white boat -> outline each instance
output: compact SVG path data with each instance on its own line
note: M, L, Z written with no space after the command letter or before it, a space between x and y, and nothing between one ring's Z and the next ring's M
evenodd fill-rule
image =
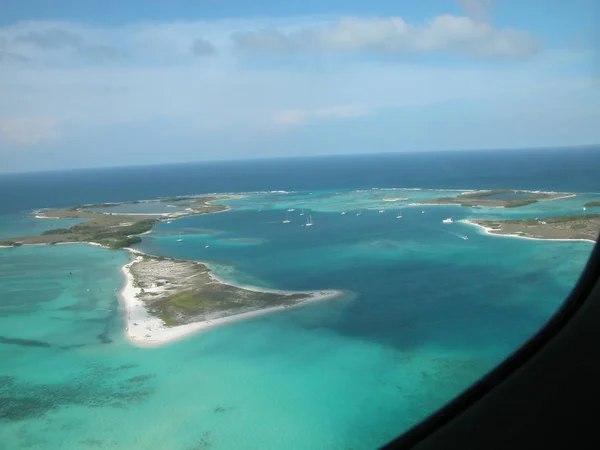
M293 208L291 208L286 211L290 212L294 212L296 210Z
M424 214L425 212L425 210L421 210L423 211L420 213Z
M207 240L205 247L205 248L209 248L210 246Z
M282 222L283 224L287 224L291 222L288 217L288 215L286 212L286 217Z
M177 239L177 242L181 242L183 241L181 233L179 233L179 239Z
M348 213L346 211L342 211L341 214L341 215L345 215Z
M401 210L397 215L396 218L397 219L402 219L403 217Z
M464 235L466 236L462 236L460 237L464 240L468 240L468 236Z
M309 215L309 218L305 226L307 227L312 226L313 226L312 215Z
M171 222L170 220L165 223L169 224L171 223Z
M587 209L584 205L583 210L584 211L588 210Z
M360 211L355 215L360 216L362 215L362 211Z
M300 215L301 216L303 216L305 214L303 209L302 208Z
M453 222L452 218L445 218L447 219L443 219L442 222L442 223L446 224L453 223Z
M385 210L379 210L379 213L385 213Z

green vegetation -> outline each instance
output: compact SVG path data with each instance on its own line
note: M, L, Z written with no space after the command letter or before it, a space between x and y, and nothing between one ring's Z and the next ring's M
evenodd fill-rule
M461 195L460 197L465 198L482 198L491 196L504 194L511 193L519 193L522 191L516 191L509 189L495 189L497 190L468 192Z
M59 229L53 229L42 232L41 235L56 235L72 233L70 229L61 228Z
M547 224L565 223L570 222L586 221L594 219L600 219L600 214L587 214L583 215L576 215L560 216L536 219L532 219L502 220L502 223L513 224L536 225L541 221L543 221Z
M118 239L113 241L108 244L108 247L112 249L118 249L128 247L135 244L139 243L143 240L138 236L129 236L131 237L126 237Z
M507 200L504 206L506 208L511 208L525 206L530 204L537 203L538 200L534 199L509 199L511 200Z
M5 241L0 241L0 246L17 246L21 245L20 243L10 240L3 240Z
M600 201L591 201L589 202L588 202L583 206L588 207L600 207Z

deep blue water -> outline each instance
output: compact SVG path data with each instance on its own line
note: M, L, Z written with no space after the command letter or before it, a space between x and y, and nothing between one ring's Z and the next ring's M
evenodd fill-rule
M600 146L592 148L571 148L544 150L525 150L438 152L302 158L200 163L122 168L95 169L74 171L0 175L0 213L16 212L34 208L66 206L83 203L116 202L179 195L219 192L240 192L270 190L292 190L355 189L376 187L451 188L502 188L556 190L584 192L600 190L597 169L600 165Z

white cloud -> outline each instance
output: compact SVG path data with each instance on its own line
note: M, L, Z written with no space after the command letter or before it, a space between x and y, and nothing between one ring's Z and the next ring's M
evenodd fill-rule
M409 24L399 17L366 19L358 18L342 18L336 23L287 31L278 29L261 29L234 33L233 38L238 48L245 51L275 53L313 52L318 51L335 52L429 53L438 52L457 53L486 58L521 58L530 56L538 50L537 41L527 32L511 29L494 29L490 24L465 17L442 15L434 18L426 24Z
M273 116L272 120L274 124L287 126L292 125L301 125L313 120L322 119L336 119L361 117L365 115L369 112L363 108L352 106L335 106L313 109L283 109L276 112Z
M9 117L5 118L0 118L0 138L5 141L13 143L22 146L28 146L37 144L44 141L53 140L59 137L58 128L58 123L55 119L49 118L30 117L22 118L14 118Z
M183 145L193 149L187 159L193 159L199 150L225 156L228 150L247 157L254 150L262 152L276 139L281 139L279 148L290 148L283 138L332 129L353 128L374 120L361 117L397 110L419 112L415 122L427 123L429 111L447 103L496 105L501 101L529 104L542 103L567 124L598 104L588 78L572 70L591 61L590 52L542 51L529 59L494 62L445 57L443 64L430 56L425 64L409 64L405 58L379 57L378 52L457 52L481 56L525 56L528 36L515 31L493 29L491 25L464 18L441 16L424 25L407 24L399 18L363 19L299 18L132 24L115 27L103 27L65 22L26 22L0 28L0 151L7 152L25 145L60 152L62 156L87 148L100 165L108 147L137 155L131 161L155 157L145 148L169 145L168 157ZM238 32L256 32L252 30L270 30L275 35L259 45L273 50L267 57L239 51L231 37ZM305 42L311 42L318 54L293 53L307 48ZM401 137L407 134L392 132L396 124L389 124L388 134ZM449 136L448 147L453 147L458 138ZM290 56L287 49L290 44L297 45ZM366 59L360 52L374 50ZM40 38L50 39L45 45L39 45Z

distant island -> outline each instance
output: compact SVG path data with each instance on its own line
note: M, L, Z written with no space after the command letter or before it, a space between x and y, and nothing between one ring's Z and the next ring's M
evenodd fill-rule
M486 207L491 208L495 207L512 208L529 205L541 201L545 201L574 196L576 194L570 193L544 192L536 191L505 189L498 189L496 190L481 190L469 192L464 192L454 197L443 197L422 201L417 204L422 205L428 205L432 204L445 205L459 205L467 207Z
M600 214L586 214L584 215L557 216L540 219L498 220L482 220L476 219L465 220L462 222L482 227L488 234L503 235L539 239L564 240L582 240L594 242L598 239L598 234L600 230Z

